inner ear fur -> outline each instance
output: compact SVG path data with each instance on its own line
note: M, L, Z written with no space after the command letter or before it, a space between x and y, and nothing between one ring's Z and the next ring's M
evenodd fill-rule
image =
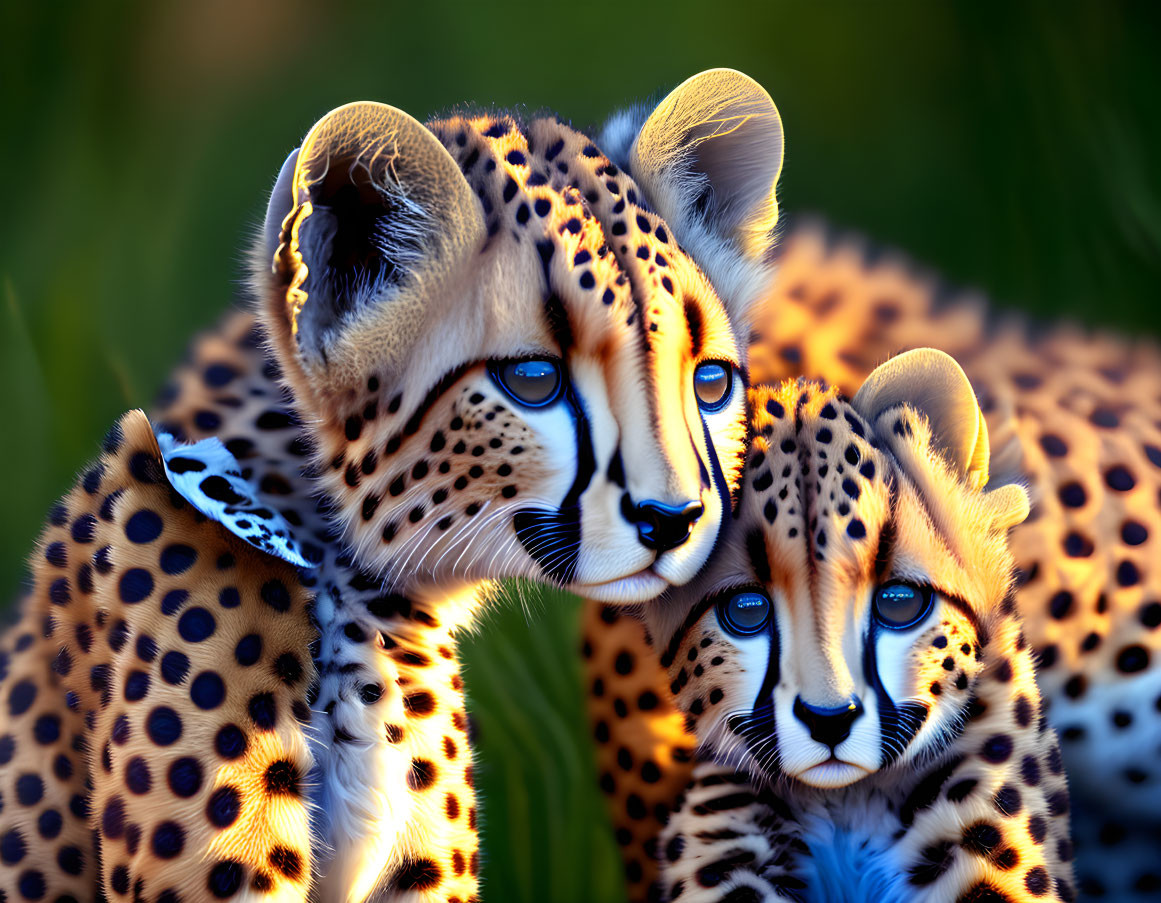
M465 263L483 243L485 228L481 207L451 155L425 126L396 108L374 102L357 102L338 108L321 119L284 164L270 201L262 239L270 274L264 292L264 316L277 354L291 378L299 374L324 408L326 401L361 389L369 374L393 372L421 334L428 309L462 276Z

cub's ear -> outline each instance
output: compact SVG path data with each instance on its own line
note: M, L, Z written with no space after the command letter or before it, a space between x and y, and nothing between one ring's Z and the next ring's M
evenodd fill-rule
M317 402L361 388L369 375L389 375L399 366L421 332L428 310L464 277L467 261L484 241L483 211L456 163L430 130L405 113L387 105L361 101L340 107L321 119L283 165L270 201L263 232L263 255L270 275L261 279L265 318L280 359L291 379L302 375Z
M981 490L984 518L992 528L1005 531L1026 519L1030 509L1028 493L1023 486L1013 482L982 492L988 481L990 449L987 427L970 382L956 361L944 352L929 348L921 348L902 353L873 370L852 401L853 406L872 424L892 410L905 405L925 415L928 421L932 444L952 467L973 489ZM889 422L887 429L894 429L894 424Z
M955 470L976 489L987 483L990 452L986 425L970 382L956 361L944 352L929 348L922 348L905 352L882 364L872 372L852 400L853 405L872 425L883 413L905 404L925 415L929 422L932 444Z
M630 150L630 170L686 248L711 279L733 320L744 321L749 307L762 295L773 275L772 253L778 212L775 191L782 165L784 141L781 119L772 99L756 81L732 69L714 69L697 74L674 89L646 119Z

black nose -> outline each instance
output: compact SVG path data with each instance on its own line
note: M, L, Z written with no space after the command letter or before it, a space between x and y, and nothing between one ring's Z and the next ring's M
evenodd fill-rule
M676 547L687 541L692 526L704 512L704 507L698 500L673 505L647 500L636 505L635 517L640 540L645 546L662 552Z
M794 715L809 728L811 738L828 746L832 751L849 736L852 724L865 712L863 706L857 698L853 698L845 705L832 708L815 706L805 703L799 695L795 701L793 708Z

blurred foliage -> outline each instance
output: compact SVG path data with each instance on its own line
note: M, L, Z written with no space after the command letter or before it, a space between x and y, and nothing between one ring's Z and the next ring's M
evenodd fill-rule
M195 330L209 325L239 294L245 248L281 160L319 114L352 98L382 99L422 117L462 102L553 110L581 125L595 123L620 103L653 95L703 68L726 65L744 70L765 84L781 108L788 140L782 191L784 210L810 210L907 251L954 281L980 286L1001 303L1135 332L1159 332L1156 304L1161 272L1161 124L1155 95L1161 82L1161 15L1156 4L1058 2L1029 5L921 2L793 4L783 2L631 4L308 3L304 0L34 2L0 2L0 171L5 172L6 215L0 221L0 412L6 515L0 522L0 587L12 591L46 507L65 489L117 413L147 402ZM479 725L488 897L509 900L615 900L619 894L614 850L594 788L581 711L574 600L525 590L526 606L511 605L491 615L465 651L467 678Z

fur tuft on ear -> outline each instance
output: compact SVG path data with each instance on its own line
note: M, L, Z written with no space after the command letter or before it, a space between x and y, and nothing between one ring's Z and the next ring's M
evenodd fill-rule
M372 346L379 367L390 370L409 350L422 329L427 307L435 302L444 286L463 272L463 264L482 243L485 231L481 207L451 155L426 127L400 110L379 103L361 102L337 108L318 122L283 166L272 195L263 230L264 251L271 273L265 313L278 353L300 367L315 390L323 395L344 391L361 378Z
M870 374L851 402L856 409L873 424L883 413L904 404L925 415L929 422L933 444L943 455L949 464L975 488L981 488L988 481L989 447L987 428L970 382L957 362L949 354L930 348L921 348L905 352L882 364Z
M772 253L778 208L775 191L782 165L784 140L781 119L771 97L756 81L732 69L714 69L697 74L673 90L645 120L629 152L631 171L688 251L709 276L734 321L746 322L748 309L765 293L773 273Z
M991 514L993 528L1005 531L1023 522L1030 514L1030 498L1027 490L1022 484L1010 483L985 492L983 497Z

